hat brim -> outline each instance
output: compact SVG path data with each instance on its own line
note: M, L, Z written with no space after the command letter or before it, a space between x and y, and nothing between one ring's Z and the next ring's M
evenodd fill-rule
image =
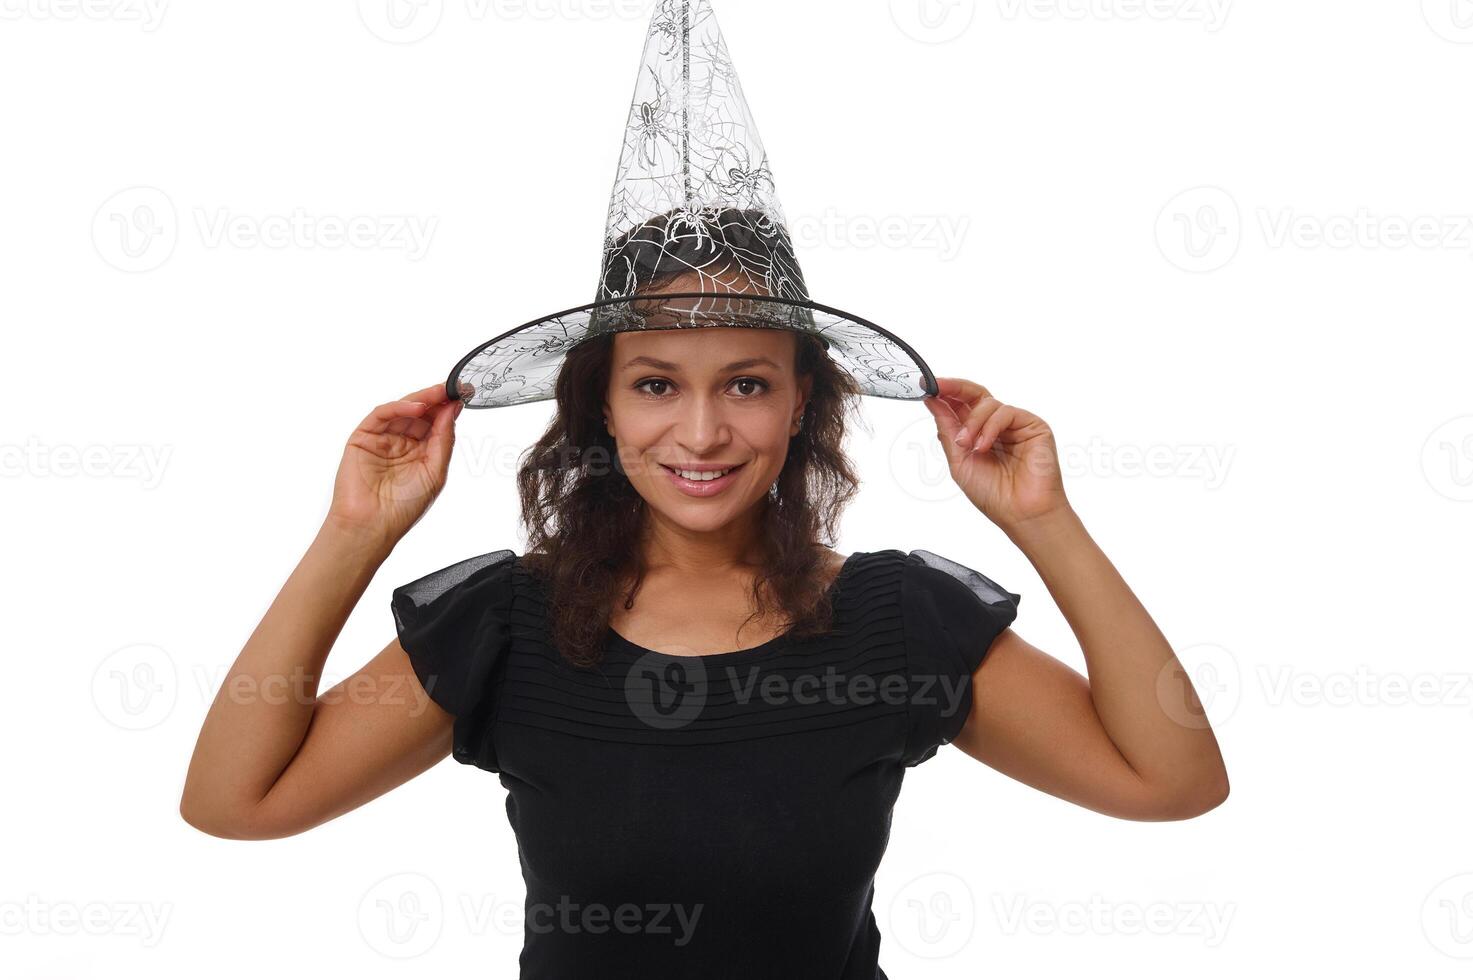
M608 333L648 330L736 327L789 330L816 335L823 342L829 356L858 382L862 395L913 401L938 393L933 371L911 346L892 333L861 317L809 300L739 294L686 292L642 295L595 302L533 320L482 343L459 360L446 381L447 397L463 401L466 408L493 408L553 399L558 371L569 350L588 339Z

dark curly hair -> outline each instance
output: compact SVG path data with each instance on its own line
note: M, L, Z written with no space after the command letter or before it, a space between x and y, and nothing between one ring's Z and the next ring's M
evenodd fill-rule
M646 572L639 546L647 505L618 465L616 443L605 428L603 406L611 376L614 334L606 333L582 342L568 352L555 384L556 411L544 433L526 453L516 475L528 550L523 562L546 588L550 638L562 657L578 667L600 663L615 601L630 609ZM796 345L795 372L812 379L802 427L791 440L779 478L760 504L762 570L752 583L753 612L747 621L779 612L791 639L820 634L832 627L832 613L824 542L833 542L840 514L858 489L858 479L842 447L848 416L858 417L859 388L853 377L830 359L821 340L811 334L790 330ZM657 292L690 270L667 269L641 293ZM619 583L627 578L634 584L621 598Z

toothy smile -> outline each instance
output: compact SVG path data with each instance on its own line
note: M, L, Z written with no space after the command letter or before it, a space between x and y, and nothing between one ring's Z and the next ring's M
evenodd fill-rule
M738 465L715 469L706 468L698 469L680 468L666 465L665 468L685 479L697 482L704 482L718 479L745 464L736 464Z

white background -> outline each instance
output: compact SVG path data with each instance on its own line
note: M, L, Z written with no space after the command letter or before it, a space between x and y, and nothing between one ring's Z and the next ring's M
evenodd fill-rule
M1077 974L1221 978L1321 970L1465 977L1473 951L1468 604L1473 478L1469 81L1473 74L1473 6L1465 0L1279 3L1220 0L723 0L715 8L765 142L814 298L876 320L912 342L939 374L971 378L1048 420L1058 435L1074 506L1191 669L1222 743L1234 790L1225 805L1191 822L1133 823L1100 816L1010 781L949 747L906 777L875 905L892 980ZM372 405L441 381L460 354L518 323L592 299L608 192L650 8L648 2L424 0L395 28L384 0L355 3L0 0L0 289L6 699L7 778L0 911L7 977L515 976L522 884L496 778L449 761L385 797L295 839L242 844L203 836L177 816L184 769L213 691L323 518L344 439ZM866 485L848 514L840 551L926 548L977 568L1023 596L1017 632L1083 671L1077 644L1028 560L949 484L922 405L869 398L850 447ZM328 662L328 684L350 673L392 638L391 587L464 557L520 544L512 471L551 413L547 403L462 415L450 487L374 580ZM330 224L358 218L368 239L338 245ZM282 241L268 236L295 215L318 230ZM393 229L407 220L430 232L417 245Z

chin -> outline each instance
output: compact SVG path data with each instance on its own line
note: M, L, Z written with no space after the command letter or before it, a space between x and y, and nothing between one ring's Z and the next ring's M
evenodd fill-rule
M747 487L732 487L717 498L704 499L687 496L667 485L637 487L648 508L658 514L661 519L691 532L709 532L722 528L760 502L761 494L754 496Z
M661 516L666 524L675 526L686 532L693 534L715 533L730 524L733 516L725 513L718 515L690 515L667 511L660 511Z
M671 494L664 492L652 497L646 497L646 504L659 514L664 520L690 531L712 531L721 528L746 511L750 505L749 501L732 499L719 502L698 500L671 499Z

